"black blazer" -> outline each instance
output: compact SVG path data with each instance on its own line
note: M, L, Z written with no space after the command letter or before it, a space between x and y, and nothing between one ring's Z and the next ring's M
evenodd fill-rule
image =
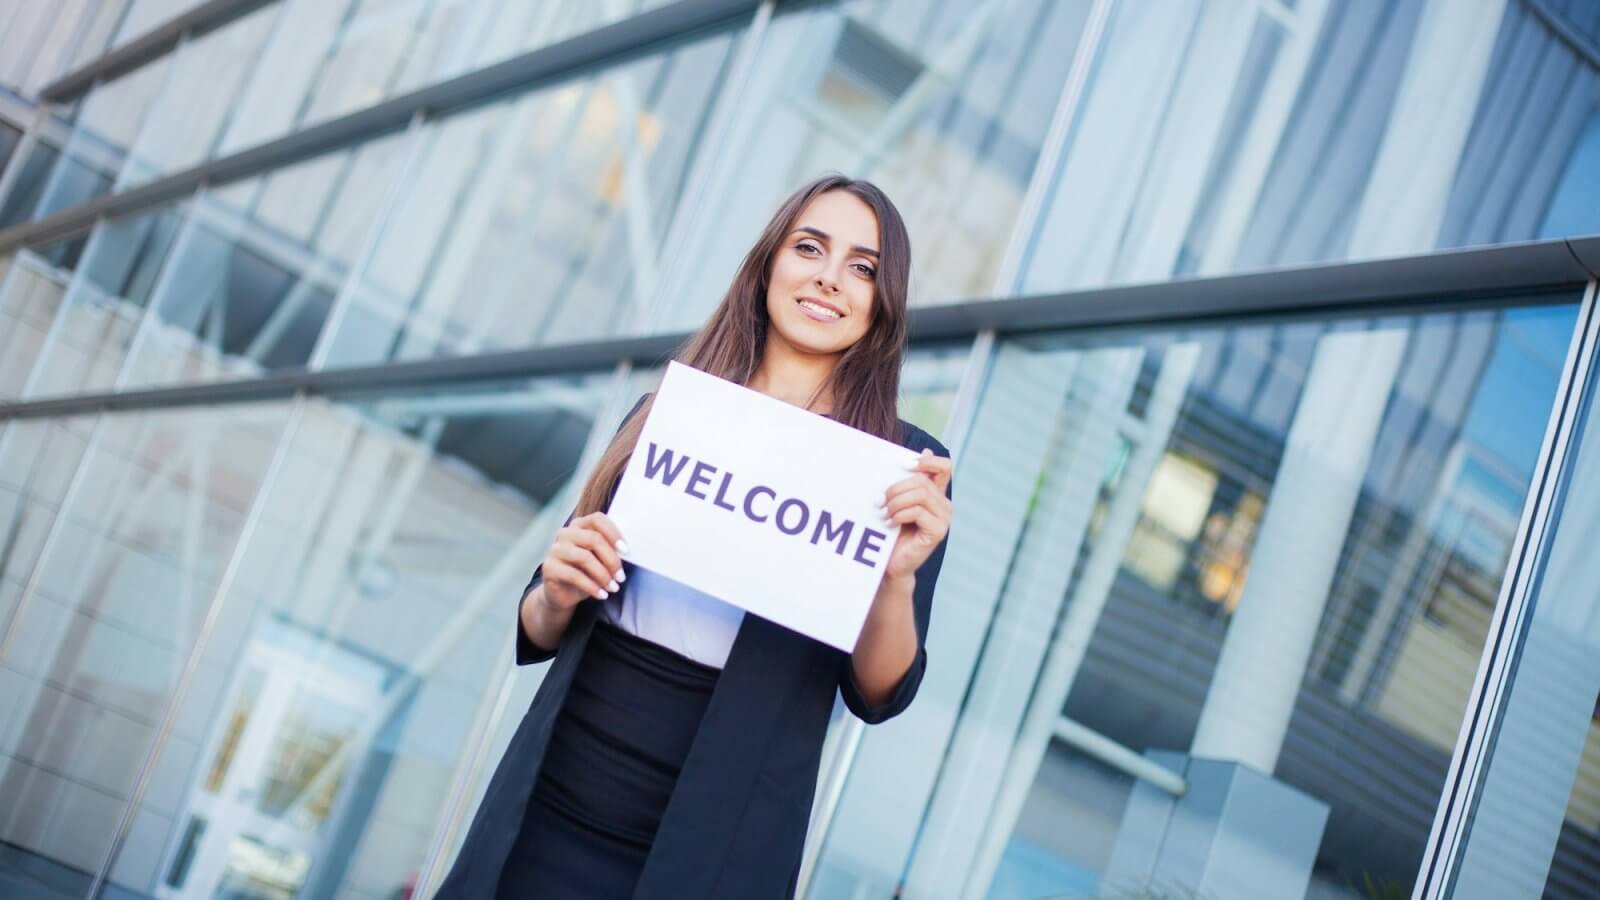
M926 668L925 640L935 585L946 549L943 542L917 572L913 599L919 651L912 666L888 701L874 707L862 696L846 653L750 614L744 618L676 785L636 889L635 898L776 898L793 896L825 735L836 689L851 712L869 724L882 722L904 711L914 698ZM598 603L579 605L556 653L543 652L528 640L517 619L516 661L519 666L555 659L494 773L460 851L436 898L492 898L537 778L550 734L598 616ZM926 432L901 421L901 445L948 457L948 450ZM518 602L542 577L537 569Z

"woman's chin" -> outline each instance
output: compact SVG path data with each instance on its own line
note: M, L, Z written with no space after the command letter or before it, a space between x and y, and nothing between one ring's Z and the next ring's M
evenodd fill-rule
M806 322L792 324L784 323L772 329L771 333L780 339L796 352L808 355L835 356L843 353L851 344L838 334L831 334Z
M821 341L813 339L791 337L786 340L793 349L799 353L811 356L840 356L850 345L837 340L829 341Z

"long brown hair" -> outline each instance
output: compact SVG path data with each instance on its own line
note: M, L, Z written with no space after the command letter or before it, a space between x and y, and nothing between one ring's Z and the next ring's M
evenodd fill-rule
M757 372L767 340L767 290L774 256L806 206L819 195L835 190L850 193L872 208L878 222L879 250L871 324L865 336L845 351L817 395L833 392L832 418L864 432L892 441L898 440L897 396L907 330L910 241L901 215L885 194L871 182L830 174L800 187L780 206L745 257L730 286L710 319L674 357L678 362L744 386ZM604 509L634 449L653 400L653 395L617 433L582 489L575 516Z

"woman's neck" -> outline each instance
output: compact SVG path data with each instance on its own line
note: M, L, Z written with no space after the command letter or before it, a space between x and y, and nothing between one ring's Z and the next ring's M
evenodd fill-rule
M747 386L771 397L822 414L831 413L833 406L831 391L818 392L831 374L839 359L837 355L817 355L798 352L785 341L770 333L761 361ZM815 402L807 406L815 395Z

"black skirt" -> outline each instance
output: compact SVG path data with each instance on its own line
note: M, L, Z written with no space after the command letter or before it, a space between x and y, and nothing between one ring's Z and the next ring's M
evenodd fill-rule
M551 735L537 784L525 811L517 839L500 877L497 898L630 898L720 672L603 622L597 622Z

